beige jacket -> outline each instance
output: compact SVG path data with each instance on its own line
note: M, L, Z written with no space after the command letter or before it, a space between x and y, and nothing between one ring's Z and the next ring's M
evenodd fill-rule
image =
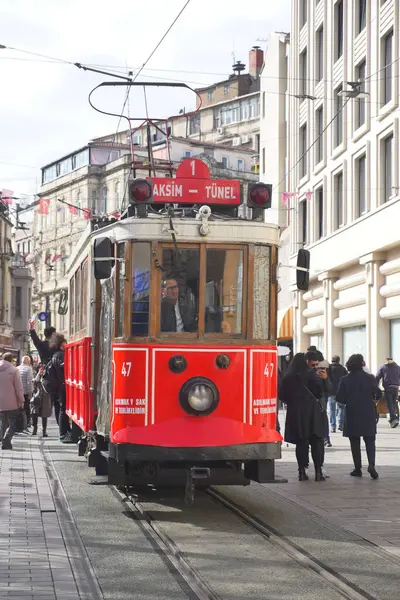
M17 368L7 361L0 360L0 412L16 410L23 408L24 404L24 396L22 382L20 374Z

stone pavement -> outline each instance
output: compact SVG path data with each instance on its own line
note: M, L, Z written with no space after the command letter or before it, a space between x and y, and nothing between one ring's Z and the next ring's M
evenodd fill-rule
M268 485L268 492L283 497L331 522L334 526L339 526L373 543L400 558L400 428L390 429L385 418L381 418L378 426L376 467L381 477L376 481L372 481L366 470L367 465L365 452L363 449L363 478L350 477L349 472L354 469L348 439L343 437L340 432L331 435L332 448L326 448L325 457L325 468L330 477L325 482L317 483L313 481L313 468L309 469L310 478L309 482L298 482L297 477L297 465L293 446L283 445L282 460L277 462L276 470L277 474L290 480L286 484ZM284 425L284 415L280 413L280 423Z
M88 559L77 542L79 536L76 530L71 531L76 543L67 542L64 527L74 528L73 518L62 510L63 492L51 463L46 462L46 453L45 444L40 439L21 434L14 437L12 451L0 450L0 599L47 600L67 600L72 599L89 600L98 600L104 597L95 582L86 582L90 577L90 569L84 585L78 578L79 570L75 566L74 560L87 565ZM56 490L56 494L52 493L52 479ZM54 426L51 430L56 433Z

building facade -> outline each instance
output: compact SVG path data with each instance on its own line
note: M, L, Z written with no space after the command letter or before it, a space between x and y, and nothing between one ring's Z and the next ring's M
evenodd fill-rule
M11 272L11 262L13 254L12 249L12 223L9 212L9 207L0 201L0 354L12 347L13 336L12 319L12 295Z
M399 45L400 8L397 0L294 0L292 4L292 21L288 121L287 190L298 194L290 198L290 252L293 267L298 249L304 246L311 251L311 284L308 293L297 292L292 285L295 350L304 350L311 342L321 349L328 358L338 353L344 362L354 351L362 353L372 371L389 356L400 362L400 248L398 226L400 215L399 176ZM348 82L359 82L359 87L350 86Z

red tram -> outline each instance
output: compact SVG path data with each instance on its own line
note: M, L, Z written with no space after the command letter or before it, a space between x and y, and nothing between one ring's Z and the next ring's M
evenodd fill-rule
M95 466L97 473L108 473L109 482L118 485L186 486L187 494L192 494L195 485L226 484L247 484L252 480L267 482L275 480L274 461L281 456L281 436L276 430L277 390L277 351L276 344L278 227L264 223L264 208L270 207L270 190L263 184L254 184L247 195L254 213L260 213L260 221L237 218L237 206L241 201L234 183L229 190L218 191L228 182L218 182L213 195L193 207L183 193L181 202L174 189L174 208L166 206L156 180L133 180L130 185L130 207L120 219L84 235L69 262L69 343L66 350L65 367L68 414L84 433L80 443L80 452L88 454L90 466Z

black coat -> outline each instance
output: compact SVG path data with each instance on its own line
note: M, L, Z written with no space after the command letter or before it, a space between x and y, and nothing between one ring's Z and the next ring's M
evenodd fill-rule
M318 401L322 396L323 391L322 386L314 373L310 373L304 381L297 376L292 375L288 373L283 378L280 388L280 398L283 403L287 405L287 410L285 428L285 441L289 443L295 444L303 440L308 440L313 436L320 438L324 438L326 429L326 421L327 417L326 412L321 410L321 405Z
M381 392L376 383L375 377L367 373L363 370L358 370L347 375L341 379L336 397L336 401L341 404L345 405L345 412L343 436L350 437L375 436L376 432L376 408L375 399L378 400L381 396Z
M36 348L39 354L40 360L45 366L52 357L55 352L54 348L50 348L48 340L40 340L35 330L30 330L30 334L32 341Z
M330 377L332 384L332 395L335 396L338 390L340 381L342 377L346 376L348 373L347 369L339 363L332 363L330 366Z
M177 332L177 327L175 309L174 304L167 299L163 299L161 306L161 332ZM196 332L196 324L186 305L179 303L179 311L183 322L184 332Z

